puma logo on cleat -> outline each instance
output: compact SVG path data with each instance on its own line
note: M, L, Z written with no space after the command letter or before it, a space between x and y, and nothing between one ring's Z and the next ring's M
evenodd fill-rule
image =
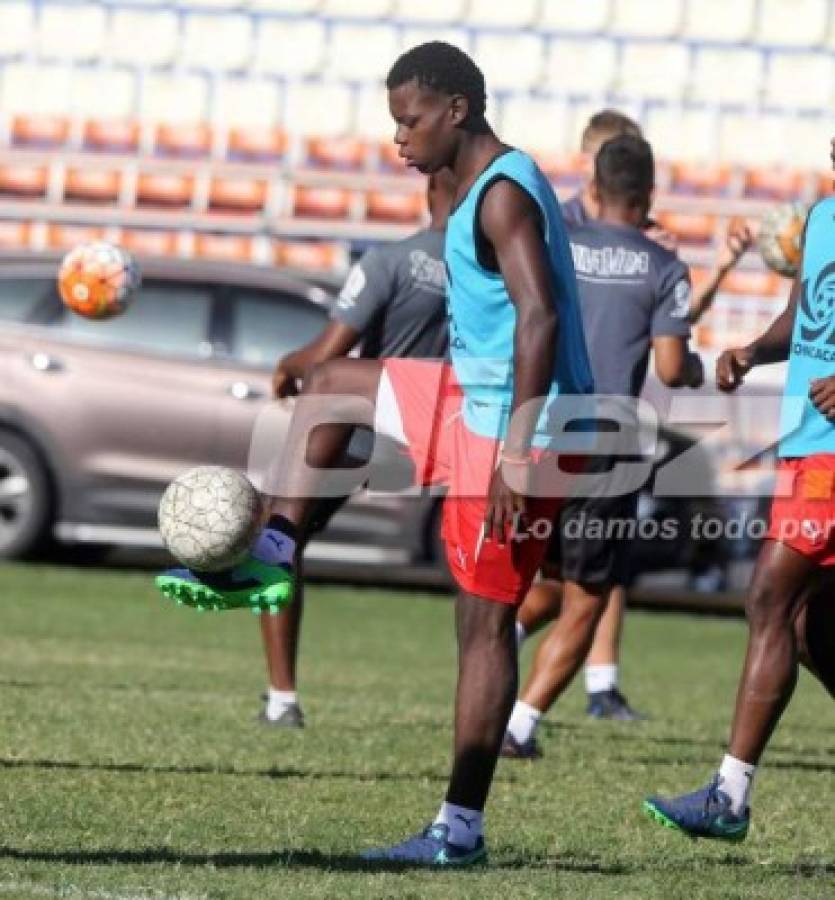
M456 814L455 818L463 822L469 830L474 822L476 821L477 816L474 816L468 820L466 817L461 814Z

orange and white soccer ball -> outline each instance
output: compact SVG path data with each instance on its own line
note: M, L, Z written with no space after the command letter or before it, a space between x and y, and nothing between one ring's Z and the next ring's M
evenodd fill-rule
M768 267L786 277L794 277L797 273L801 258L801 240L809 208L800 202L779 204L766 212L761 221L757 241L757 245L762 258Z
M93 319L106 319L117 315L124 311L141 282L140 271L132 256L120 247L106 242L92 242L79 245L70 250L62 260L58 275L58 287L61 298L68 307L78 314Z

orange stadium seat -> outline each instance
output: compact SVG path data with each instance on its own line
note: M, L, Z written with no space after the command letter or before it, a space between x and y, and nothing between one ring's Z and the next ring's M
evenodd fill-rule
M727 275L722 284L722 292L733 294L766 297L776 297L781 295L785 290L788 284L788 280L769 270L755 270L735 269Z
M73 224L52 223L47 227L47 243L49 247L59 249L69 249L81 243L102 240L105 235L105 228L100 226L81 225Z
M176 232L147 229L124 229L122 233L122 244L127 250L140 255L163 256L177 255L177 236Z
M287 141L286 135L279 128L242 126L230 128L228 139L228 147L227 151L230 158L271 161L280 159L286 151Z
M704 164L692 162L680 162L673 165L671 169L671 190L682 193L689 193L701 195L720 195L726 193L729 187L731 178L731 170L729 166L720 164Z
M684 243L697 244L703 244L711 242L715 236L717 219L714 215L707 214L672 212L659 212L657 218L662 227L673 234L677 239Z
M204 123L175 123L158 125L155 134L155 149L157 153L173 156L190 157L196 157L208 155L212 142L212 133L210 127Z
M197 234L195 238L194 247L196 257L219 259L231 262L247 262L252 260L253 252L253 240L250 236L226 234Z
M578 186L582 183L586 176L586 164L582 155L578 153L559 153L535 152L534 156L537 162L547 176L560 185L565 187Z
M246 212L258 212L262 210L266 201L268 188L267 179L241 176L219 176L212 179L209 192L209 208L215 210L226 210Z
M109 120L89 120L84 127L84 146L90 150L109 152L134 153L139 149L140 127L136 121Z
M744 190L746 196L757 197L779 200L789 200L797 198L802 193L806 176L800 171L776 167L749 168L745 173Z
M29 246L31 234L31 223L27 222L4 221L0 221L0 248L8 249L23 248Z
M366 216L369 220L399 223L420 223L425 207L424 193L420 192L370 191L366 197Z
M274 258L276 265L300 269L331 272L344 270L347 266L348 260L347 250L341 245L329 242L276 241L274 245Z
M185 207L191 204L194 185L194 177L188 174L153 172L146 172L139 175L137 182L137 191L136 196L138 205L165 207Z
M350 137L342 137L322 138L314 137L307 140L307 161L313 165L338 169L355 169L360 168L365 164L368 153L368 148L365 142L359 139Z
M835 188L835 175L831 172L821 172L817 180L817 188L816 195L820 198L832 195L833 191Z
M379 160L382 167L393 170L398 173L407 174L411 171L406 168L404 160L399 155L399 147L391 141L384 141L379 144Z
M294 191L294 198L293 207L295 215L303 217L329 218L333 219L347 218L350 210L351 200L351 193L347 190L339 188L321 187L307 187L295 186Z
M28 115L18 114L13 117L11 125L11 136L14 144L23 145L32 145L42 147L56 147L64 145L68 140L70 129L69 120L61 116L51 115Z
M116 169L97 169L77 167L71 167L67 169L65 178L64 195L65 200L78 200L88 202L111 203L118 200L122 181L122 174Z
M0 165L0 194L12 195L33 198L41 198L46 196L48 180L48 167L44 165L34 165L14 163Z

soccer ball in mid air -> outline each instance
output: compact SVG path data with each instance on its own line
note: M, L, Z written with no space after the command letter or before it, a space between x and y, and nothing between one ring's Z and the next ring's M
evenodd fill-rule
M139 269L131 255L118 246L105 242L93 242L78 245L69 251L62 260L58 275L58 290L63 302L76 313L91 319L106 319L122 313L141 282Z
M187 471L178 477L168 486L161 499L158 516L159 528L166 547L177 560L190 569L206 572L216 572L233 567L245 557L260 530L262 505L259 495L246 476L236 470L218 466L202 466Z
M803 230L809 209L802 203L787 203L776 206L768 211L762 218L757 241L758 248L763 260L768 267L782 275L792 277L797 274L801 257L801 241Z

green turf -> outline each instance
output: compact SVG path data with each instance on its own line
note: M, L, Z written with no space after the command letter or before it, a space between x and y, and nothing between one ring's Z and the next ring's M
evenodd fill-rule
M751 834L743 846L695 843L652 822L640 809L646 792L687 790L704 784L721 756L745 635L743 622L633 613L628 623L625 647L626 686L631 699L654 718L643 724L594 723L584 718L582 692L575 688L565 697L542 735L546 757L539 763L501 762L488 814L491 866L474 872L368 873L355 863L356 851L404 836L427 821L441 799L448 764L454 663L450 605L444 599L363 589L312 588L303 643L302 683L309 728L303 733L271 731L255 724L263 682L256 621L249 613L200 614L159 602L147 574L4 566L0 579L0 898L242 898L587 898L826 898L835 896L835 716L827 695L805 675L758 778Z

